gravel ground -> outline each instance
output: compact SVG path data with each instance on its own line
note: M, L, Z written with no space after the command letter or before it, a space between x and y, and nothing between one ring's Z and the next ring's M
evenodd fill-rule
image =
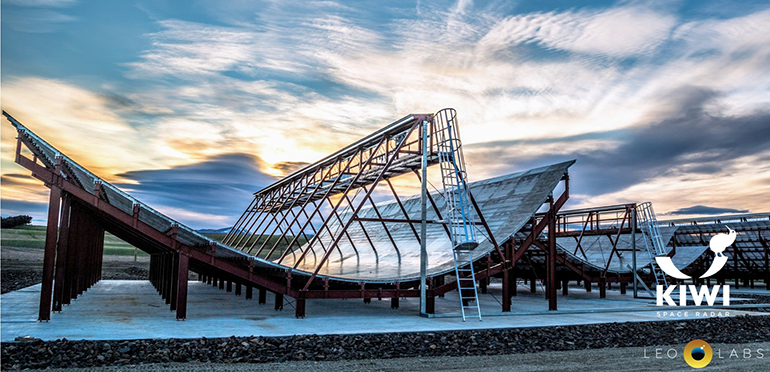
M312 361L255 364L251 363L232 364L212 363L168 363L90 368L56 369L48 370L54 372L85 372L102 371L107 372L136 371L140 372L159 371L175 372L184 371L194 372L257 371L286 372L302 371L319 372L386 371L390 372L413 371L508 371L516 372L533 371L583 372L587 370L595 372L614 372L622 370L647 371L693 371L684 362L681 355L684 345L674 345L659 346L662 350L677 349L677 356L672 359L655 357L655 348L644 347L609 348L572 351L557 351L522 354L518 353L484 356L457 356L331 361L322 362ZM728 355L728 351L749 349L753 353L752 358L736 358L718 359L716 355L705 371L767 371L770 343L755 343L751 344L710 344L714 350L722 350L722 355ZM764 357L759 359L757 351L761 348Z
M2 259L0 263L1 268L0 273L1 293L6 293L40 283L42 279L42 264L43 254L42 250L36 250L25 248L2 247ZM135 262L133 256L104 256L102 275L104 279L127 280L141 280L148 279L149 257L141 257Z
M295 361L330 361L404 358L441 358L445 357L535 353L540 352L611 348L640 347L655 345L681 344L700 338L709 342L734 344L770 342L770 316L702 319L685 321L616 323L590 325L444 332L367 334L357 335L303 335L288 337L235 337L215 339L164 339L117 341L73 341L65 340L4 343L0 346L2 353L2 369L87 367L120 366L143 364L180 362L215 363L265 363Z

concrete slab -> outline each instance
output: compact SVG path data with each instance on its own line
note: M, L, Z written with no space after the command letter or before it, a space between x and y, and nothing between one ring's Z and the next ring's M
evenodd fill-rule
M267 305L258 305L256 298L250 301L199 282L189 282L188 321L178 321L148 281L105 280L96 284L61 313L52 314L50 323L36 322L40 285L34 286L2 295L0 299L0 341L11 341L18 336L34 336L45 340L66 339L124 339L250 336L285 336L297 334L340 334L455 330L566 325L616 322L670 320L694 318L696 309L688 309L689 313L662 317L658 312L677 308L656 308L652 299L633 299L631 294L622 295L616 290L607 290L607 299L598 299L598 291L587 293L578 286L571 287L569 296L559 296L559 311L547 312L548 304L540 287L537 294L530 294L528 287L521 286L513 302L513 316L501 316L501 287L492 283L488 294L481 296L483 322L471 317L464 323L460 317L425 318L418 316L419 299L401 299L399 309L391 309L389 300L373 300L369 305L360 300L307 300L307 319L294 318L293 301L285 300L283 312L273 310L274 297L269 294ZM444 316L459 312L459 301L454 292L436 301L436 311ZM762 315L766 314L730 309L730 315ZM720 310L699 308L699 312Z

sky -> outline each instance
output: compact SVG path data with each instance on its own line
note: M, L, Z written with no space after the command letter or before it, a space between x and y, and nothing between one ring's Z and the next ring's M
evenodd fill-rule
M196 228L230 227L259 189L410 113L433 113L445 107L457 108L470 181L474 181L576 158L571 171L569 209L652 200L660 219L770 210L770 1L324 1L2 0L1 108L85 167L171 217ZM37 224L45 224L48 189L13 162L15 131L4 118L1 124L1 215L30 214Z

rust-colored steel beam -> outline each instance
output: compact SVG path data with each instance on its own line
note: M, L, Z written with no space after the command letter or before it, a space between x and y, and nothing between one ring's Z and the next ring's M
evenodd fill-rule
M60 182L50 182L49 205L44 253L41 292L38 321L46 322L50 320L51 302L53 289L54 271L58 233L60 206L62 191L60 186ZM56 157L56 172L61 173L62 157ZM51 181L60 181L60 177Z
M61 313L64 293L64 283L66 274L67 248L69 240L71 199L68 194L64 193L62 197L61 219L59 229L59 238L57 242L57 249L55 269L54 287L53 292L53 304L52 311Z

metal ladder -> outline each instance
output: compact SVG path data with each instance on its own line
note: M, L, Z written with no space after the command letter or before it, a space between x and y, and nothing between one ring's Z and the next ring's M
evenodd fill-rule
M665 246L657 222L655 214L651 202L644 202L637 205L637 215L639 224L645 237L644 241L647 252L651 261L651 271L655 279L657 285L668 286L665 275L658 266L654 258L658 256L666 255Z
M444 109L434 114L434 122L437 126L437 147L442 177L444 198L446 202L447 216L447 221L452 243L458 290L460 297L463 320L466 320L465 309L470 308L476 308L480 321L481 315L476 287L475 274L473 270L473 256L472 252L478 245L475 235L473 219L471 209L470 195L468 191L467 178L457 123L456 111L452 109ZM473 301L473 306L465 305Z
M461 311L464 322L466 319L466 309L475 309L480 321L481 315L476 284L475 275L473 268L473 250L454 249L455 275L456 273L458 291L460 299ZM473 305L469 304L473 301Z

